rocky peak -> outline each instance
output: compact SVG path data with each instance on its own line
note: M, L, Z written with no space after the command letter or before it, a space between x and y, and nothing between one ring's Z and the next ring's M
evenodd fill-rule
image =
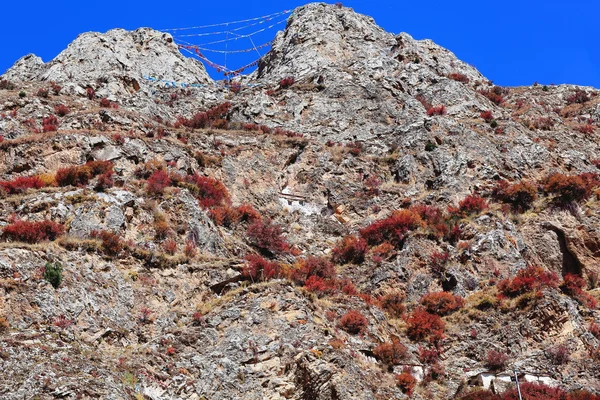
M24 57L5 73L4 78L13 81L53 81L59 83L68 90L77 93L83 93L86 87L97 89L98 94L107 97L119 97L139 91L146 77L193 84L211 82L202 62L183 56L169 34L142 27L134 31L128 31L121 29L114 29L105 33L89 32L79 35L69 46L50 62L44 64L37 56L29 55Z

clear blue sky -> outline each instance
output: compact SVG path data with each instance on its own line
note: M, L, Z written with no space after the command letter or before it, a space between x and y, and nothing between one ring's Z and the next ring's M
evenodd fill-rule
M600 2L596 0L574 0L568 1L546 0L448 1L349 0L341 2L361 13L373 16L378 24L390 32L407 32L417 39L428 38L454 52L460 59L475 66L489 79L502 86L529 85L536 81L545 84L570 83L600 87ZM261 1L163 1L67 0L57 1L4 1L0 26L0 37L3 44L0 59L0 74L26 53L36 53L45 61L51 60L80 33L87 31L104 31L118 27L128 29L147 26L158 29L195 26L261 16L305 4L301 0ZM227 66L242 66L249 58L231 55ZM269 40L274 34L272 30L264 36L256 36L257 42Z

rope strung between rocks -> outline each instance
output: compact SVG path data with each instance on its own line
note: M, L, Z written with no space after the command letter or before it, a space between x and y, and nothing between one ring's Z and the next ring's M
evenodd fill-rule
M232 25L240 23L255 21L263 19L271 18L290 13L293 10L285 10L280 12L279 12L259 17L252 18L248 19L222 23L208 25L191 27L182 28L178 28L162 29L162 31L177 31L197 29L202 29L220 26Z
M258 45L252 37L271 29L287 21L287 15L293 11L291 9L279 12L258 17L229 22L192 27L163 29L172 33L173 37L180 50L184 51L198 58L208 66L215 69L218 73L223 73L226 79L239 75L247 69L257 66L262 55L260 49L269 47L274 43L271 41ZM228 61L227 55L232 54L250 53L251 52L256 52L258 58L250 63L234 70L227 67ZM197 44L186 41L193 37L213 36L214 35L222 35L221 39L205 42L207 43ZM251 47L243 48L229 48L229 42L234 42L240 40L247 39L250 43ZM224 66L209 59L204 53L214 53L222 55ZM222 29L209 32L186 32L186 31L206 29L214 27L226 27ZM262 29L247 33L241 32L257 25L263 25ZM206 47L216 44L224 44L224 48ZM278 20L281 16L286 18ZM269 24L267 27L262 24ZM185 32L181 35L179 32Z

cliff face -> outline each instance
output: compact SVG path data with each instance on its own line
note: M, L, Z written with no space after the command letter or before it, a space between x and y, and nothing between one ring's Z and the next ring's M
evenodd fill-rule
M297 399L484 398L464 396L485 386L500 394L513 387L506 381L515 367L524 381L538 381L565 391L584 389L598 393L600 316L597 310L600 239L598 211L600 98L597 89L571 86L496 87L473 68L430 41L385 32L370 19L347 8L317 3L297 8L250 80L255 84L234 92L211 81L201 63L182 56L169 35L148 29L83 34L48 64L32 54L23 58L0 78L0 393L2 398ZM179 90L148 81L146 77L207 85ZM292 76L290 86L279 82Z

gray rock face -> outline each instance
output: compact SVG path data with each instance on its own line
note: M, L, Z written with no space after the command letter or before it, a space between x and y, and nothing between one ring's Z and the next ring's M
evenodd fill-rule
M179 52L170 35L147 28L141 28L134 31L128 31L121 29L114 29L104 33L90 32L82 34L52 61L44 64L39 57L32 55L25 56L4 74L5 79L17 81L39 80L44 81L55 81L71 92L82 94L87 86L97 89L97 94L104 97L115 97L126 96L139 91L145 80L144 76L192 84L199 83L206 83L211 81L202 63L194 59L185 57Z

